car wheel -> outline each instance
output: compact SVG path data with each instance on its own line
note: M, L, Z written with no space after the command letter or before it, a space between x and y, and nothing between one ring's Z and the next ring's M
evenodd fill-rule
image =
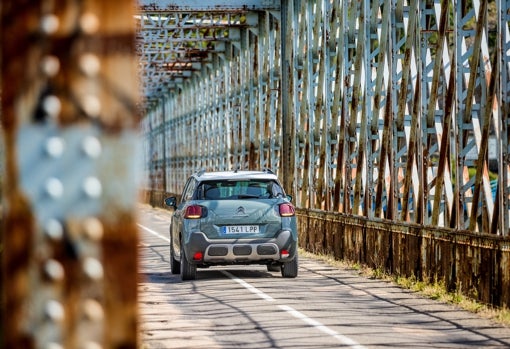
M181 280L185 281L186 280L195 280L196 278L196 265L193 265L189 263L183 249L183 244L181 244L180 262L180 266Z
M281 271L282 277L287 278L293 278L297 277L298 273L298 259L297 254L294 259L291 261L283 263L281 267Z
M267 270L270 272L280 272L281 270L281 265L277 264L268 264L267 266Z
M173 247L172 239L171 238L170 247L170 263L171 273L174 274L179 274L180 272L181 265L180 261L179 261L175 259L175 255Z

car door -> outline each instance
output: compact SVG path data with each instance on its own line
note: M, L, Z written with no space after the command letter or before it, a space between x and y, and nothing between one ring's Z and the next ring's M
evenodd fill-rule
M180 238L183 228L183 210L185 207L187 202L192 199L193 194L196 184L196 180L191 176L186 183L181 196L180 201L178 203L172 218L172 233L171 242L173 247L173 251L178 259L180 256L180 247L181 243Z

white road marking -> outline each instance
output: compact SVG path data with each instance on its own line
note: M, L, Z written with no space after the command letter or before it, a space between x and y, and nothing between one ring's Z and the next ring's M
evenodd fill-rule
M251 292L258 295L260 297L265 300L271 302L276 300L245 281L241 279L236 277L230 273L226 271L221 271L222 273L230 278L240 284Z
M311 326L333 337L343 344L348 346L352 349L366 349L366 348L350 338L339 333L330 328L318 321L311 318L289 306L285 305L278 305L279 308L285 311L294 317L301 320ZM248 290L263 299L270 302L275 302L274 298L266 294L250 284L226 271L220 271L225 275L234 281L240 284ZM138 223L138 226L155 236L159 237L165 241L170 242L169 239L154 231Z
M308 317L302 313L289 306L285 305L279 305L278 307L283 310L287 312L293 316L321 331L335 338L340 341L343 345L347 345L353 349L367 349L362 345L361 345L355 341L348 337L340 334L318 321Z
M140 227L146 231L164 240L165 241L170 242L170 239L165 237L166 236L161 235L153 230L140 224L136 224Z

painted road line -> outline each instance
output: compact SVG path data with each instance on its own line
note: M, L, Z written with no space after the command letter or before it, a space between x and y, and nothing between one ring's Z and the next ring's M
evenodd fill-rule
M137 224L138 226L151 234L160 238L164 240L165 241L170 242L170 239L169 239L162 235L149 228L144 226L140 224Z
M308 317L302 313L289 306L285 305L279 305L278 307L296 318L301 320L311 326L333 337L339 341L344 345L348 346L352 349L367 349L355 341L331 329L318 321ZM253 286L247 282L241 279L236 277L230 273L226 271L220 271L234 281L240 284L251 292L257 295L263 299L272 302L276 300L274 298L266 294L262 291Z
M350 338L339 333L331 329L318 321L308 317L302 313L287 305L279 305L278 307L294 317L299 319L311 326L333 337L343 344L349 346L350 349L366 349L366 348ZM225 275L234 281L238 283L254 294L267 301L274 302L274 298L266 294L242 279L236 277L227 271L220 271ZM165 241L170 242L170 240L162 235L138 223L138 226L155 236L159 237Z
M226 271L221 271L222 273L231 279L240 284L251 292L257 295L263 299L270 302L275 301L272 297L266 294L255 287L251 285L245 281L241 279L236 277L230 273Z
M367 348L346 336L342 335L335 331L318 321L308 317L302 313L289 306L285 305L279 305L278 307L283 310L295 317L310 325L315 328L333 337L340 341L343 345L347 345L352 349L365 349Z

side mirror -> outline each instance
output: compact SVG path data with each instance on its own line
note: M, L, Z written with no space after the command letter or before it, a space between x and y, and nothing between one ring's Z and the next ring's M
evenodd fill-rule
M293 198L291 195L286 195L287 199L291 202Z
M169 197L164 200L165 204L165 205L176 208L177 204L176 203L176 197Z

